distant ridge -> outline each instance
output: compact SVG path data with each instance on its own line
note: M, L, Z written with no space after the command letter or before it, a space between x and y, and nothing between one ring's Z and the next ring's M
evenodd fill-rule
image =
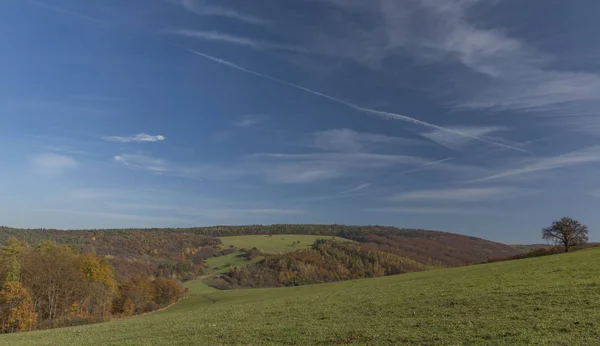
M181 251L176 247L195 241L203 244L217 242L206 238L243 235L280 234L304 234L337 236L363 243L374 243L380 245L385 251L423 263L435 262L442 266L451 267L484 262L491 258L501 258L510 256L523 252L516 247L475 237L445 232L417 229L407 229L385 226L350 226L334 224L329 225L309 224L275 224L271 225L221 226L182 228L122 229L72 230L32 229L19 229L0 226L0 242L5 242L10 236L34 244L48 240L68 244L84 249L93 247L99 255L114 255L134 257L168 245L168 249L163 249L154 256L170 257L169 252Z

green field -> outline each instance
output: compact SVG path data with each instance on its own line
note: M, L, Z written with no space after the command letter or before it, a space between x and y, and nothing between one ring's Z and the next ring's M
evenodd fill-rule
M184 283L183 287L188 288L191 296L196 296L200 294L211 293L218 292L219 290L210 286L207 285L200 280L195 280Z
M217 257L210 258L205 261L207 268L204 269L204 273L207 275L219 274L223 274L229 272L229 266L234 266L241 267L246 266L250 264L255 263L263 259L263 257L257 257L250 260L246 260L243 258L239 257L243 253L239 251L226 255Z
M337 237L310 235L295 235L288 234L284 235L274 235L270 236L264 235L237 236L223 237L219 238L225 246L232 246L238 249L250 249L255 247L262 250L265 253L274 253L289 252L311 247L316 240L321 239L334 239L340 241L349 241L345 239ZM230 265L241 267L260 261L264 257L257 257L250 261L244 259L239 257L243 252L238 251L224 256L210 258L206 260L207 267L204 274L210 275L228 273Z
M346 240L346 239L337 237L313 235L298 235L286 234L284 235L271 235L273 236L261 235L239 236L223 237L219 238L224 245L228 246L232 245L237 248L251 248L255 247L262 250L266 253L271 253L288 252L310 247L317 239L327 239Z
M164 311L138 317L99 324L0 336L0 345L161 345L184 344L210 345L227 344L259 345L272 344L374 344L448 345L469 344L485 345L508 344L564 345L600 345L600 249L595 248L567 254L377 278L298 287L217 291L197 281L187 283L192 296Z

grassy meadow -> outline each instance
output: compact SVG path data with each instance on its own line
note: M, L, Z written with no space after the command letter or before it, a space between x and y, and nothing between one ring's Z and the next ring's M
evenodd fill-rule
M345 239L338 237L311 235L298 235L287 234L283 235L273 235L271 236L265 235L233 236L223 237L219 238L225 247L232 246L237 249L250 249L255 247L261 250L265 253L273 253L289 252L311 247L316 240L321 239L334 239L340 241L349 241ZM237 250L236 252L222 256L210 258L204 262L208 265L204 272L208 275L223 274L229 272L229 265L241 267L260 261L264 257L257 257L249 260L239 257L243 252Z
M163 345L186 344L205 345L336 344L485 345L513 344L560 345L600 345L600 247L573 253L376 278L297 287L221 291L208 287L199 281L188 282L190 297L163 311L142 316L99 324L0 336L0 345Z
M311 247L316 240L320 239L324 239L347 240L343 238L318 235L301 235L286 234L282 235L271 235L273 236L263 235L235 236L223 237L219 238L224 245L228 246L232 245L237 248L251 248L256 247L266 253L273 253L288 252Z

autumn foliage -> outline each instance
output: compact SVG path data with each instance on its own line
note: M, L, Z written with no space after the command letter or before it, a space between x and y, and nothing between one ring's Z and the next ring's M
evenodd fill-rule
M34 310L32 299L20 282L14 282L5 282L0 292L0 332L3 333L32 330L35 326L37 319L37 314Z
M376 244L361 244L322 240L317 240L311 249L305 249L278 255L267 255L264 260L256 264L243 268L236 267L231 268L230 272L219 280L214 280L212 284L225 288L248 287L283 286L292 286L390 275L418 271L435 268L436 264L425 264L384 251Z
M82 252L72 247L47 241L34 247L13 238L0 248L0 332L5 333L48 328L109 320L113 314L131 315L151 311L170 304L177 300L182 292L181 285L174 279L149 276L130 277L121 282L117 281L114 270L107 258L97 255L95 251Z

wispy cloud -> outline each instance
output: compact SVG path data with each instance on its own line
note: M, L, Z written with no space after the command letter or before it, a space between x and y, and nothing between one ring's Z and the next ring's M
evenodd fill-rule
M373 115L388 119L398 120L413 124L451 133L456 135L461 136L497 146L521 152L529 153L526 151L516 147L493 141L483 138L440 126L411 117L395 113L382 111L364 107L322 93L284 80L251 70L238 65L213 56L183 47L177 46L182 49L201 57L237 70L257 76L300 90L345 106L366 114Z
M371 66L381 67L381 60L393 61L399 56L409 54L416 61L447 66L457 64L465 68L449 69L445 78L439 78L429 88L430 94L443 100L451 106L460 109L479 109L495 111L511 110L532 113L547 119L552 123L598 134L600 130L600 123L597 119L597 110L600 105L600 73L587 69L566 67L557 63L565 59L573 60L571 50L555 49L552 54L540 50L538 42L522 39L515 34L521 31L483 22L478 14L500 1L468 0L464 1L408 0L360 1L315 0L315 2L337 7L344 11L336 11L330 22L332 27L321 38L340 58L348 57Z
M150 171L154 173L161 174L172 172L173 168L169 162L165 160L145 155L126 154L122 154L114 157L114 161L121 163L130 168L145 170Z
M121 154L113 158L115 162L119 163L131 169L145 171L157 175L170 176L198 180L210 179L215 180L221 180L248 175L257 173L250 170L252 168L241 165L227 165L225 164L219 165L188 163L182 163L172 162L166 159L159 158L148 155L136 154Z
M267 41L240 36L214 31L204 31L180 29L181 30L164 30L165 33L204 40L208 41L221 42L229 44L243 46L258 50L278 50L299 53L309 53L309 51L302 47L297 45L286 44Z
M136 135L130 136L112 136L102 137L103 140L122 143L137 142L154 142L167 140L165 136L159 135L153 136L145 133L141 133Z
M73 158L69 156L56 154L52 153L46 153L31 157L30 161L33 169L35 173L56 175L54 174L62 174L64 171L78 167L77 161Z
M557 58L535 48L535 45L507 34L508 30L474 24L472 11L477 11L477 7L496 3L475 0L446 2L441 4L437 1L385 1L383 6L388 8L383 12L388 35L392 41L424 59L447 61L451 59L474 71L476 76L463 76L466 83L456 84L449 96L458 102L451 101L456 107L465 108L533 112L545 116L554 116L563 119L560 123L578 127L584 126L588 120L596 118L598 106L600 105L600 74L592 72L572 71L562 68L552 67ZM424 28L414 29L410 24L419 22L437 23ZM453 81L458 76L451 76Z
M424 142L411 139L388 136L380 134L366 133L357 132L350 129L335 129L325 131L317 132L312 135L313 139L311 144L320 149L330 151L338 151L357 152L369 150L385 144L391 144L399 146L412 146L422 144Z
M356 186L356 187L342 192L341 194L346 194L362 190L367 188L371 186L373 184L367 183Z
M76 12L69 9L53 5L50 5L40 1L33 1L33 3L39 6L50 10L59 13L67 15L81 19L94 22L98 24L107 25L114 25L114 23L101 19L90 16L89 15Z
M143 211L155 211L172 212L181 215L199 217L197 216L223 218L245 216L293 215L299 215L308 214L309 210L299 209L267 208L242 208L220 207L215 207L214 200L208 205L204 204L200 207L175 205L161 205L142 203L131 203L113 202L106 204L112 207L121 209Z
M319 181L364 174L369 172L399 166L423 164L426 160L418 157L399 155L390 155L367 153L312 153L310 154L256 154L251 156L249 166L259 172L269 181L284 183L303 183Z
M475 180L480 182L524 175L532 173L557 169L572 166L594 163L600 162L600 146L593 146L553 157L549 157L537 159L528 159L519 167L509 169Z
M193 223L194 220L183 219L179 218L164 217L144 215L117 213L102 212L90 211L74 210L68 209L59 209L48 208L44 209L36 209L35 212L52 213L56 213L76 215L84 216L101 217L106 218L127 220L142 221L161 221L178 222L182 222Z
M87 151L79 149L73 149L67 146L55 145L44 145L40 147L44 151L63 154L68 155L76 156L81 155L87 155L88 153Z
M436 130L420 134L424 137L443 146L453 150L459 150L465 147L468 143L473 141L472 138L461 136L451 132ZM468 134L473 137L485 138L488 134L506 129L505 127L499 126L477 127L479 126L453 126L452 129L461 133Z
M176 4L180 6L188 12L201 16L213 16L233 19L244 23L263 26L268 26L269 22L263 19L238 11L224 7L207 4L205 1L185 0L171 0Z
M213 210L214 213L219 214L242 214L263 215L296 215L307 214L308 212L307 210L295 209L271 209L267 208L265 209L221 209Z
M439 18L445 21L444 29L433 33L430 42L435 49L452 55L465 66L488 77L481 83L477 83L474 88L467 90L469 94L461 105L470 108L484 108L500 110L509 109L524 111L556 111L560 113L566 103L592 101L600 102L600 95L596 92L600 86L600 75L595 73L577 72L553 69L550 64L552 57L536 50L532 45L507 35L504 30L484 29L478 27L467 19L467 12L476 1L456 2L445 11L438 11Z
M245 127L249 127L257 125L266 121L268 118L267 116L258 114L246 114L248 115L243 115L239 117L238 118L233 124L234 126L243 128Z
M123 190L117 189L110 189L86 188L78 189L72 190L67 193L68 197L74 198L79 201L82 200L94 200L110 198L117 198L123 196L124 193Z
M440 214L468 214L479 213L483 211L481 211L468 208L457 208L435 207L385 207L381 208L376 208L368 209L365 211L374 212L388 213L403 214L433 214L431 215Z
M407 192L393 196L389 199L396 201L439 201L462 202L469 202L491 200L511 198L539 192L535 190L527 189L503 186L503 187L469 188L441 189L431 190L422 190Z
M114 157L115 162L120 163L132 169L147 171L159 175L167 175L195 179L214 179L218 180L252 176L260 177L268 182L289 184L300 183L308 183L358 175L394 167L421 165L426 164L427 160L419 157L400 155L391 155L368 153L316 153L300 154L262 153L249 155L240 159L236 163L230 164L211 165L203 164L177 164L166 160L145 155L133 154L124 154Z

